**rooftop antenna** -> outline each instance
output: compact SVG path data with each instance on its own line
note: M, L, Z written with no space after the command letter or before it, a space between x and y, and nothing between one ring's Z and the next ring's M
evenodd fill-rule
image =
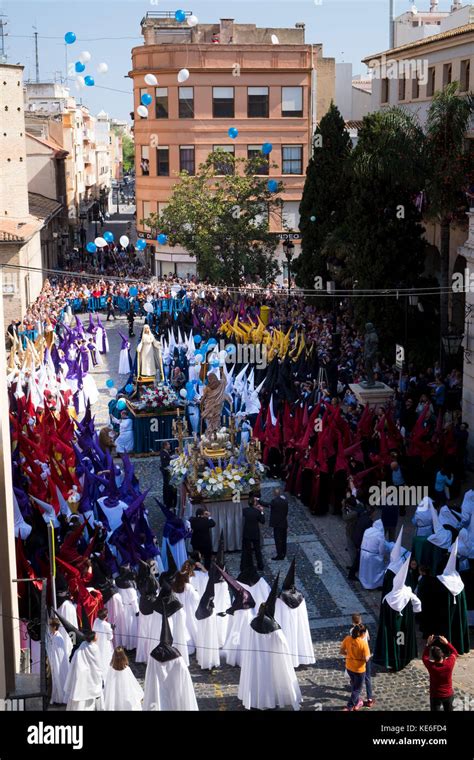
M5 52L5 37L7 34L3 31L8 22L3 20L7 18L6 14L0 13L0 63L7 63L7 56Z
M36 83L40 82L39 62L38 43L38 36L37 27L33 26L34 31L35 45L35 61L36 79Z
M393 50L394 44L394 0L389 0L389 48Z

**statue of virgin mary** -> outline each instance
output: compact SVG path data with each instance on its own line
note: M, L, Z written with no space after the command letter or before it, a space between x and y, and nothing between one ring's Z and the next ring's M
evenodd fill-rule
M162 381L164 378L160 345L151 331L149 326L145 324L140 342L137 347L137 377L138 381Z

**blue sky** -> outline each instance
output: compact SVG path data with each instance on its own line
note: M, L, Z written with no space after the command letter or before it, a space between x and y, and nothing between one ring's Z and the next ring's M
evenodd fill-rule
M141 44L140 21L147 11L184 9L192 11L202 22L209 23L233 16L236 22L278 27L293 26L298 21L306 24L306 42L323 43L324 54L339 61L353 62L354 73L365 73L366 69L360 62L363 57L388 47L388 18L389 0L316 0L279 0L221 0L200 0L174 6L169 0L117 0L30 0L0 0L1 12L7 15L6 51L9 63L22 63L25 67L25 79L35 77L33 26L37 27L39 38L40 80L53 80L55 76L64 75L66 47L69 62L74 62L81 51L86 50L93 56L85 72L93 75L97 85L77 92L72 84L71 91L96 113L103 108L113 117L127 119L132 108L131 95L131 80L124 78L132 66L130 52L132 46ZM411 0L395 0L395 16L411 7ZM73 31L78 38L73 45L65 46L63 38L66 31ZM98 74L95 69L100 62L107 62L109 69L107 74ZM418 10L429 10L429 0L417 0ZM452 0L440 0L440 10L448 10Z

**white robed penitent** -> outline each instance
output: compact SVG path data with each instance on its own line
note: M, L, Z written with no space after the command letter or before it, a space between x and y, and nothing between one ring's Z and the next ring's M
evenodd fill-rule
M291 706L295 710L299 710L302 697L285 635L274 618L278 579L277 575L270 596L266 603L261 605L259 612L250 624L250 631L242 657L238 696L246 709L272 709L279 707Z
M296 562L294 558L291 564L279 597L276 601L275 612L275 617L286 637L293 664L295 668L301 665L309 665L315 662L314 650L309 623L306 602L302 594L297 589L295 585L295 576Z
M385 556L387 551L388 546L384 536L384 527L381 519L374 522L372 527L366 530L363 535L361 547L359 571L359 580L363 588L370 590L383 586L383 578L387 564Z
M64 688L64 692L67 697L67 711L91 711L103 709L103 689L102 666L99 648L96 642L83 641L75 652L72 658Z
M197 711L198 708L191 676L179 650L173 646L173 639L166 610L166 603L165 601L161 623L160 642L149 655L145 677L143 709L147 711Z
M102 665L102 672L104 681L109 669L113 654L114 649L113 644L113 631L110 623L104 620L98 618L94 621L93 630L97 634L97 638L96 642L99 648Z
M55 631L47 640L47 653L51 672L52 684L51 703L60 704L65 704L67 700L64 690L69 668L69 652L65 640L59 631ZM68 638L69 643L71 643L69 637Z

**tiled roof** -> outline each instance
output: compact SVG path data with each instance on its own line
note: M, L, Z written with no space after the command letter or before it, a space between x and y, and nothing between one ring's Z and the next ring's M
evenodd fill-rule
M438 42L474 32L474 23L472 23L437 34L429 36L420 40L405 44L401 46L368 56L361 61L365 63L388 53L393 55L397 55L403 51L434 44Z
M28 198L30 214L35 217L43 221L56 215L62 209L62 204L52 199L50 199L38 193L28 192Z
M19 242L24 243L36 232L40 230L43 226L41 221L30 216L21 221L17 220L10 220L4 219L0 220L0 242Z
M48 138L48 139L40 137L29 132L26 132L26 136L53 150L56 154L63 153L64 156L68 155L68 151L64 150L60 144L56 142L53 138Z

